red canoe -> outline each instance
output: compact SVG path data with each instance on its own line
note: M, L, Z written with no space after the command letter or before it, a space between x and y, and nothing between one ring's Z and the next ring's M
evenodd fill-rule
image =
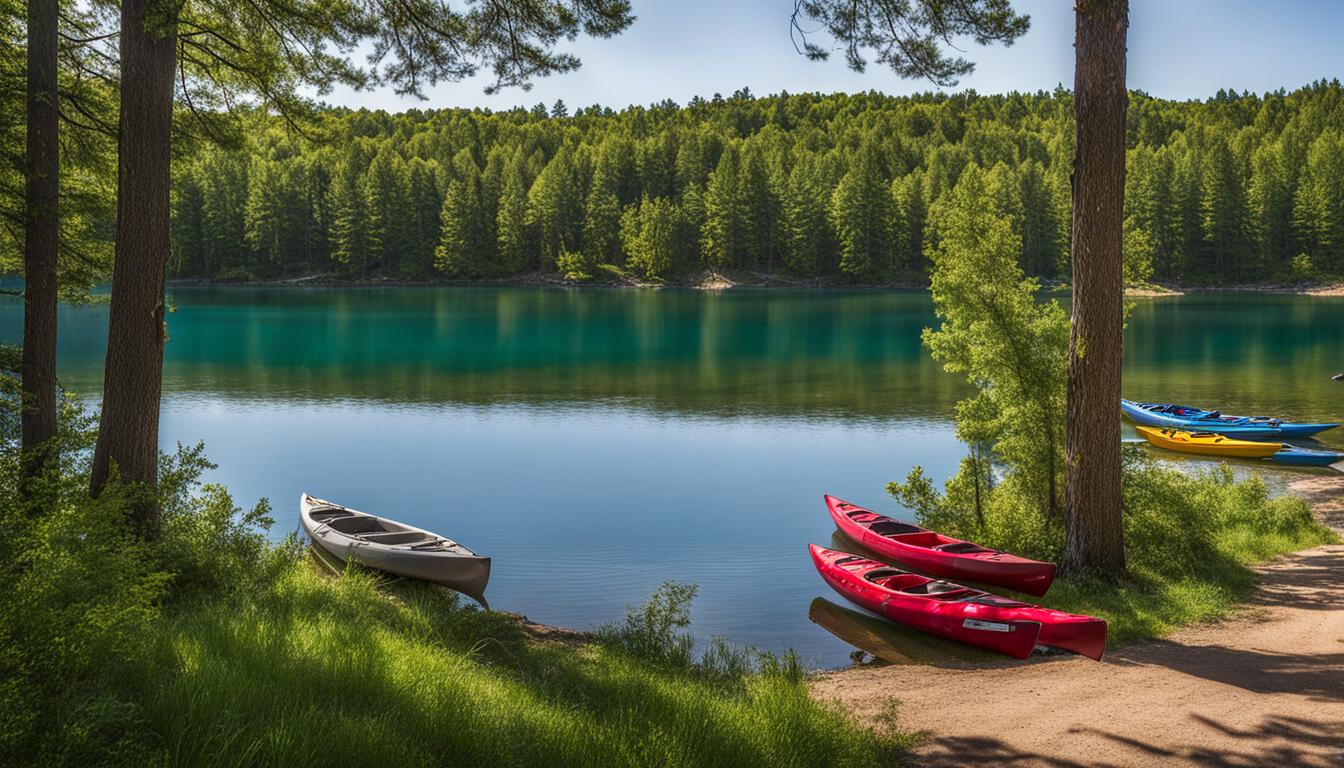
M1027 559L946 536L908 523L904 523L828 495L825 499L829 512L839 530L867 549L911 567L934 575L994 585L1037 596L1044 595L1052 584L1056 569L1054 564Z
M1105 646L1106 623L1099 619L1057 611L902 571L878 561L813 545L809 549L815 565L826 582L848 600L885 618L930 633L1018 658L1027 658L1037 645L1065 649L1100 661Z

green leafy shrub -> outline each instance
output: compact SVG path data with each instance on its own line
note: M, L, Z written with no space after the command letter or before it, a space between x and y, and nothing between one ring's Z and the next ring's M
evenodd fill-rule
M606 625L599 630L599 635L606 643L642 659L669 666L686 668L693 664L694 638L687 629L690 624L689 607L697 592L696 585L671 581L666 581L658 587L647 602L638 607L628 606L625 620L618 624Z

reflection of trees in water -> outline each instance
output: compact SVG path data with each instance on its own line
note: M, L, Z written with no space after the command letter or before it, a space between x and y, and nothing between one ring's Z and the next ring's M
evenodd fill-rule
M910 415L927 411L946 417L963 389L955 377L944 374L920 346L919 332L935 322L927 295L917 293L745 291L716 295L681 290L447 289L214 289L174 289L177 312L170 315L166 389L264 397L363 398L396 401L481 403L622 400L636 407L697 412L858 416ZM1182 400L1226 409L1321 420L1344 416L1344 396L1329 376L1344 367L1344 299L1236 293L1138 301L1128 318L1124 392L1136 398ZM62 308L60 380L77 392L96 393L106 339L106 308ZM21 303L0 301L0 326L6 339L19 340Z
M165 389L274 397L358 398L478 403L619 400L638 407L693 411L835 415L949 414L961 388L922 351L919 334L934 319L924 294L747 292L719 296L689 291L510 289L356 289L344 290L210 289L176 291L180 311L171 316Z

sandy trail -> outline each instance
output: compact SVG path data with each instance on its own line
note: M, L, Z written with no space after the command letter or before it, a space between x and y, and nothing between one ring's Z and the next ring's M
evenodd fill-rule
M1165 640L1132 645L1111 653L1100 663L1079 657L947 667L898 665L859 667L822 675L812 684L815 697L839 701L861 718L880 714L891 697L899 699L898 724L927 734L916 761L920 766L1004 765L1017 766L1344 766L1344 544L1309 549L1257 569L1264 579L1247 612L1232 620L1181 630Z

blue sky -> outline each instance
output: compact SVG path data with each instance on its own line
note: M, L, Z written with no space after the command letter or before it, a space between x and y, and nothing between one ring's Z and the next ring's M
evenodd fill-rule
M530 92L512 88L492 97L483 94L484 78L441 84L427 92L428 101L394 95L390 89L356 93L341 89L324 98L330 103L397 110L413 107L481 106L499 109L564 99L571 109L596 103L617 108L669 98L684 105L693 95L729 94L745 85L758 95L777 92L881 90L895 95L933 89L927 81L901 79L874 65L863 75L848 70L839 51L827 62L811 62L796 53L788 33L792 0L632 0L637 20L625 34L609 40L580 39L563 47L583 59L580 71L538 80ZM1169 99L1204 98L1223 88L1261 92L1339 76L1344 72L1344 2L1216 0L1130 0L1129 85ZM1012 47L960 45L978 68L958 86L988 93L1050 89L1061 83L1072 86L1073 0L1015 0L1015 7L1031 16L1031 30Z

